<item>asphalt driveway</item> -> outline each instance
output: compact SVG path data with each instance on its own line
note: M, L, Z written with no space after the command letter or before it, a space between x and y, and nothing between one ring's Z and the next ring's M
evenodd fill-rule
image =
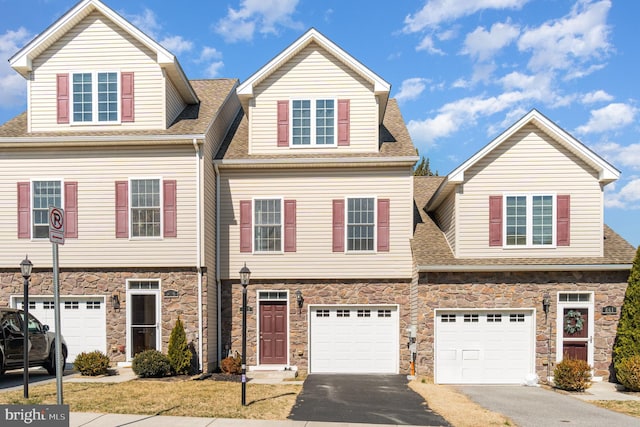
M574 397L538 387L510 386L456 386L457 390L468 396L471 400L492 411L501 413L510 418L520 427L537 427L542 426L549 427L560 426L569 427L573 426L590 427L614 426L619 427L636 427L640 425L640 419L604 409L582 401Z
M428 408L422 397L409 388L406 376L398 375L371 375L313 374L308 376L288 418L294 420L353 423L387 424L433 426L449 426L446 420Z

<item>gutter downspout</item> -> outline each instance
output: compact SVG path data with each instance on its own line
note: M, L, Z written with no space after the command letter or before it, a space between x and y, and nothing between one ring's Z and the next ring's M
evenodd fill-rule
M222 344L221 340L222 336L222 331L221 322L222 318L221 313L221 290L220 267L220 217L219 213L220 199L220 174L218 164L214 162L214 170L216 182L216 203L215 208L216 230L216 254L215 259L216 263L215 268L215 273L217 288L216 300L217 318L217 357L218 365L222 358Z
M200 372L203 372L203 329L202 306L202 284L203 280L201 264L201 199L200 195L201 189L201 172L200 151L200 147L196 138L193 138L193 146L195 151L196 167L197 174L196 181L196 264L196 268L198 276L198 294L197 298L198 302L198 339L199 365Z

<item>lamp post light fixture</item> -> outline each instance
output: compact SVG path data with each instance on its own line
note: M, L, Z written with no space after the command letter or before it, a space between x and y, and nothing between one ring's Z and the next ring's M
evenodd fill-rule
M546 316L548 314L551 303L550 302L550 296L548 293L544 293L543 296L543 300L542 302L543 306L543 310Z
M23 310L24 314L23 323L23 334L24 338L23 345L23 394L25 399L29 397L28 385L29 379L29 338L28 321L29 317L28 310L29 306L28 293L29 280L32 272L33 265L26 255L24 260L20 264L21 273L24 280L23 285Z
M246 262L239 272L241 284L243 288L242 291L242 337L241 378L241 398L242 406L246 406L246 343L247 339L246 335L247 327L247 287L249 283L251 272L247 267Z

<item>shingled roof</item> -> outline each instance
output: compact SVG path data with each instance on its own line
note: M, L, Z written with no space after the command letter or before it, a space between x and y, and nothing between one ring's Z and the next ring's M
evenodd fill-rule
M257 155L248 153L248 120L242 109L238 115L216 157L217 160L255 160L297 158L327 158L325 159L376 157L382 158L403 157L417 157L416 151L399 108L395 99L389 99L384 119L379 132L379 143L380 148L378 152L363 153L333 152L320 155L316 153L312 154L305 153L300 150L287 150L277 155Z
M419 271L424 272L432 271L461 270L473 271L474 269L486 271L492 269L499 270L516 266L524 271L528 268L534 269L538 266L554 266L553 268L562 269L564 265L571 269L592 266L618 266L622 269L629 268L635 256L635 248L605 224L603 236L604 242L604 253L602 257L542 258L456 258L444 234L433 219L424 209L431 198L445 177L428 177L414 177L414 199L417 215L414 235L411 243L414 257Z
M109 126L107 130L95 131L84 130L80 127L74 130L39 132L27 132L27 113L25 112L8 121L0 127L0 147L8 138L22 139L52 137L88 137L103 136L107 137L172 135L181 136L203 135L229 95L234 90L238 79L212 79L210 80L194 80L190 82L201 102L198 104L188 105L167 129L130 130L125 127L116 128Z

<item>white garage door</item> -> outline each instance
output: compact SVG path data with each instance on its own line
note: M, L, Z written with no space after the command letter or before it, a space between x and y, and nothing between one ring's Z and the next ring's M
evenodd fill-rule
M398 331L399 326L397 306L311 306L310 311L310 373L398 373L399 350Z
M524 382L527 375L534 372L534 325L532 310L508 311L481 310L473 311L452 311L436 310L436 351L435 370L437 383L482 384L519 384Z
M105 305L104 297L98 296L91 297L85 296L61 296L61 332L67 344L68 350L68 356L67 361L72 363L79 353L98 350L106 353L106 328ZM29 296L29 311L44 324L48 325L51 331L55 331L55 324L54 301L53 297ZM23 297L13 299L15 306L21 308Z

